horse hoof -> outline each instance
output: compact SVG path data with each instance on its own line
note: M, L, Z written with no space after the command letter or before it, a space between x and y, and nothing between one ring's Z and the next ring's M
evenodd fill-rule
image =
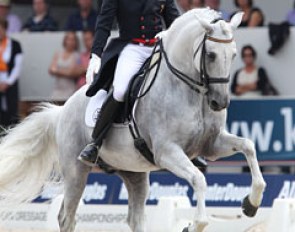
M249 195L245 197L242 204L242 209L244 214L249 217L254 217L256 215L258 208L258 207L253 206L250 201L249 199Z
M185 228L184 228L182 232L189 232L188 227L187 227Z

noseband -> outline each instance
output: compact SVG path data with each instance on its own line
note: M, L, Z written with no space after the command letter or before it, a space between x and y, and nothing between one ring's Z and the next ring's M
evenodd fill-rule
M159 41L160 51L163 55L167 65L169 69L175 76L186 84L192 89L197 92L200 92L200 89L204 89L207 91L210 84L225 84L229 83L230 79L230 76L224 77L212 77L208 74L205 61L206 55L206 40L207 40L218 43L226 43L224 44L230 43L234 40L232 39L225 40L212 37L205 34L204 38L200 44L195 52L194 51L193 60L194 60L196 56L202 47L201 53L200 66L200 81L194 79L190 77L173 66L170 62L166 52L164 48L162 39Z

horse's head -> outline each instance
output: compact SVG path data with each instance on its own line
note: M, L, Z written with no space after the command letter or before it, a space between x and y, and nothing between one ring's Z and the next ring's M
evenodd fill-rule
M236 13L229 23L222 20L216 20L209 22L197 16L197 19L205 30L204 42L196 41L194 47L194 66L200 74L200 79L205 88L210 108L216 112L228 107L229 103L229 82L230 70L232 62L237 53L236 44L233 38L233 31L237 29L242 19L243 13Z

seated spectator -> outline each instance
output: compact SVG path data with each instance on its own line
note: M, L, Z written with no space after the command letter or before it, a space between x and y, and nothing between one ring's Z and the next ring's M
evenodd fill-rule
M253 7L253 1L251 0L235 0L235 4L238 9L239 7L238 11L243 11L244 13L244 14L240 27L254 27L263 26L264 24L264 16L262 12L259 8L255 7ZM236 12L234 12L231 16L235 15Z
M287 16L287 20L290 25L295 26L295 2L294 0L294 5L292 10L290 11L289 12Z
M57 29L57 24L56 22L49 14L48 4L46 0L33 0L33 9L34 13L27 21L23 26L23 30L31 31L32 32L51 31L56 31Z
M78 0L79 9L78 9L69 16L66 25L65 30L70 31L83 31L89 29L94 31L96 23L97 16L97 12L93 9L92 2L92 0Z
M220 9L220 4L221 4L220 0L205 0L205 6L210 7L210 8L215 10L221 12L222 16L223 19L225 20L229 20L230 18L230 17L229 13L225 11Z
M251 45L247 45L242 48L241 54L245 67L239 70L235 73L233 81L231 87L231 92L235 95L245 97L255 97L265 95L278 95L277 91L271 84L269 80L266 72L264 68L256 66L255 61L257 54L253 47Z
M4 20L4 19L8 21L8 25L7 34L10 35L13 33L20 32L22 27L22 25L21 21L17 15L13 14L10 13L10 0L0 0L0 19Z
M87 30L83 32L83 42L85 47L85 51L80 54L80 65L76 67L75 73L76 71L76 75L82 75L77 82L77 88L79 88L85 84L86 84L86 73L89 62L90 57L91 53L92 46L94 38L94 32L90 30Z
M176 5L178 9L180 14L182 14L186 12L191 9L191 6L192 0L177 0L176 3L177 3Z
M77 76L70 76L67 74L72 72L71 70L76 66L79 61L79 56L78 51L79 43L78 38L75 32L67 32L64 37L63 44L63 50L56 53L53 58L52 62L49 69L49 73L55 77L55 82L53 91L52 96L53 100L63 102L67 100L76 90L76 82Z
M94 32L90 30L84 30L82 36L85 49L85 51L80 54L79 61L74 67L67 69L63 69L59 70L59 74L65 77L72 78L77 78L77 90L81 87L86 84L86 73L89 62L90 57L91 55L91 51L94 38Z
M192 0L192 4L191 8L199 8L204 7L204 0Z
M21 46L19 42L8 37L7 34L8 22L4 19L0 19L0 125L5 127L9 126L18 122L18 103L19 99L18 90L18 80L20 75L22 64L23 56Z

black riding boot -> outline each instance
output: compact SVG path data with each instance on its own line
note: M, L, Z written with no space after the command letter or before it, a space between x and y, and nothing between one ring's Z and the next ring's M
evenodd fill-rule
M93 140L92 143L88 144L81 152L78 158L80 161L89 166L95 166L97 162L98 154L98 152L102 144L103 139L105 138L106 134L111 126L120 108L119 105L120 107L121 102L116 101L113 97L113 96L112 92L111 94L106 100L103 105L94 129L92 135Z

